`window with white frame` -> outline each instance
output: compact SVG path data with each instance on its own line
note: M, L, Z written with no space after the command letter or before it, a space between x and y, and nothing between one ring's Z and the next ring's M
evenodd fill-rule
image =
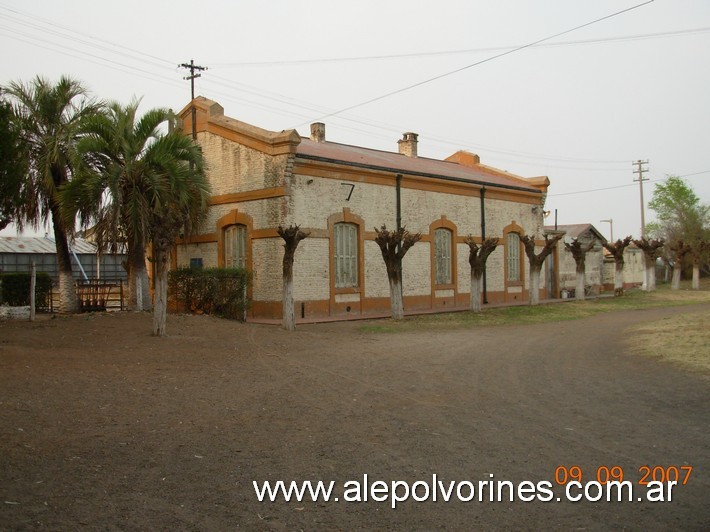
M335 279L335 287L338 288L358 287L358 225L350 223L336 223L334 226L334 235L335 243L334 247Z
M507 281L520 282L520 236L516 233L508 233L507 238Z
M435 229L434 236L434 253L435 275L435 283L438 285L446 285L452 283L452 232L444 228Z
M233 225L226 228L224 232L224 265L228 268L247 268L247 249L246 245L247 229L245 225Z

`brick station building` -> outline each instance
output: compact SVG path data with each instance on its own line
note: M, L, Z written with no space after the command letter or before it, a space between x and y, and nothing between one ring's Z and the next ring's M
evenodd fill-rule
M294 262L294 293L296 318L352 317L389 311L389 288L384 262L375 239L374 227L396 228L398 224L423 235L403 259L404 306L406 311L463 308L469 304L470 272L465 236L500 238L499 245L488 260L485 297L489 303L523 301L528 298L529 268L519 236L530 234L542 240L544 203L549 181L547 177L524 178L481 164L478 155L461 150L444 160L417 157L418 135L406 132L393 153L334 142L326 138L324 123L312 123L310 138L302 137L294 130L273 132L227 117L218 103L199 96L179 113L184 132L192 131L193 106L197 136L205 157L213 195L207 221L188 242L179 242L173 254L175 266L244 266L253 272L251 316L261 318L281 318L283 241L276 232L279 225L297 224L311 235L300 243ZM552 297L550 286L557 286L552 265L541 277L541 297Z

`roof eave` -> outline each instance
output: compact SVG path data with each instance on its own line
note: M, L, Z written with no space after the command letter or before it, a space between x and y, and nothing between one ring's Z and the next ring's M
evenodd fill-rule
M347 161L331 158L300 153L296 153L296 158L345 166L398 174L437 179L447 181L470 184L488 188L495 188L507 190L512 190L535 194L542 194L541 190L537 188L512 185L507 185L472 179L467 179L439 174L409 170L394 167L390 167Z

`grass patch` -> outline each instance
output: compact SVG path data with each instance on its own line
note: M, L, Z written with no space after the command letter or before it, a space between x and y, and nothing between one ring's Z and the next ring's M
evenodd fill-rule
M710 314L702 312L691 314L686 314L640 325L629 328L629 344L633 352L647 356L651 356L702 374L710 379Z
M386 333L422 329L450 329L518 324L531 324L579 319L605 312L710 303L710 278L701 283L701 291L691 291L689 282L682 284L680 290L671 290L669 285L662 285L654 292L650 293L634 289L622 297L605 297L578 302L570 301L532 306L527 305L493 308L489 308L478 314L470 312L453 312L412 316L400 321L388 320L381 320L363 323L359 329L364 332Z

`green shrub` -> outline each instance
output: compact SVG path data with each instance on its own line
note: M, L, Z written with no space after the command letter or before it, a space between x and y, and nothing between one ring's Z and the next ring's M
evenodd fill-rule
M31 274L24 272L0 273L0 304L7 304L11 306L26 306L30 305L30 300L29 296L31 281ZM37 308L49 308L51 296L51 278L46 272L37 272L36 276L35 295L35 303Z
M170 271L168 278L168 298L179 306L183 306L188 311L219 315L226 318L242 320L249 305L247 290L251 277L247 270L238 268L184 268Z

